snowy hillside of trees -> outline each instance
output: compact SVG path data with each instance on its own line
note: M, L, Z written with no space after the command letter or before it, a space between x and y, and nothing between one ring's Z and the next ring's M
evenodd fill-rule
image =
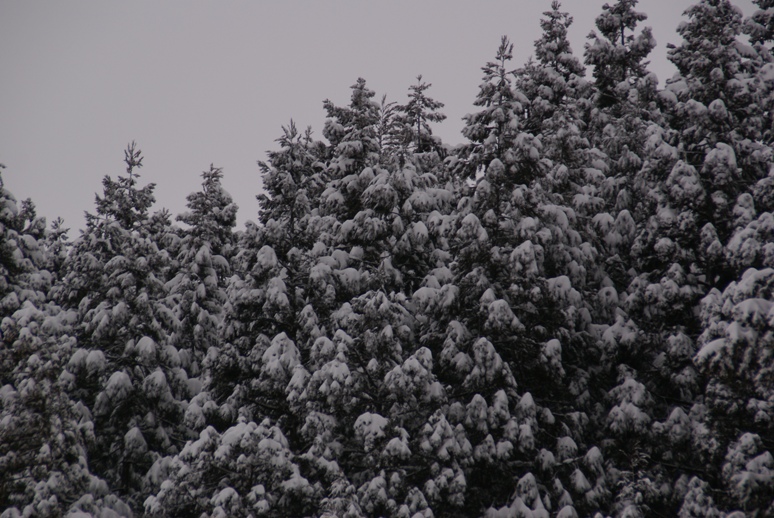
M572 20L556 0L544 15L532 61L518 65L506 36L484 67L474 110L465 118L464 145L448 146L431 132L446 116L420 75L401 104L376 95L362 78L354 82L346 107L326 101L321 136L288 123L260 169L264 187L257 222L235 230L237 207L221 185L223 170L211 165L183 214L153 213L154 185L141 177L143 156L134 142L125 149L125 173L106 177L79 237L69 241L61 219L48 226L29 201L18 202L0 183L0 517L295 517L641 517L774 517L774 0L756 0L759 10L747 20L729 0L701 0L687 11L668 56L679 72L661 87L647 65L655 43L635 0L604 5L580 57L572 52L566 36Z

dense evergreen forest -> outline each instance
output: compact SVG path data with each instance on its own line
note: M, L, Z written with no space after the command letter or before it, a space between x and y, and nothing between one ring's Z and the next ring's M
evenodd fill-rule
M211 165L183 215L152 211L154 186L140 177L143 157L134 142L125 151L126 173L106 177L79 237L70 241L61 219L48 226L31 204L0 188L0 509L2 517L208 516L443 517L774 517L774 0L754 0L760 9L747 19L729 0L702 0L688 9L668 56L679 72L660 88L646 61L655 43L635 0L620 0L602 8L581 57L574 55L566 37L572 19L556 1L541 20L542 33L528 64L512 64L512 45L505 36L487 64L459 146L449 146L433 135L430 127L445 117L421 75L401 105L377 95L359 78L345 107L326 101L322 139L289 123L260 167L263 183L258 221L236 231L236 206L221 185L222 170Z

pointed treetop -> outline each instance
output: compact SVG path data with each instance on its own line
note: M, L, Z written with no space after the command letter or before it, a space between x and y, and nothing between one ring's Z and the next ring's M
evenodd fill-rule
M603 13L596 18L596 25L604 38L600 38L593 30L589 35L585 50L586 63L594 67L593 75L601 95L600 100L603 106L615 104L618 97L614 89L625 80L631 82L646 75L649 62L644 60L657 45L650 27L645 27L638 36L634 34L638 23L647 19L647 15L634 10L638 0L620 0L613 5L603 4Z
M337 107L329 100L324 101L324 105L328 118L323 129L323 135L331 144L330 148L331 156L330 171L334 177L343 176L362 169L377 162L379 158L379 146L377 138L377 126L379 122L379 105L371 99L376 93L366 87L366 81L360 77L355 84L350 87L352 91L350 105L346 107Z
M415 152L423 152L433 148L432 132L429 122L442 122L447 116L437 111L445 105L425 95L425 91L433 85L422 81L422 75L418 75L416 84L409 87L409 102L405 105L397 106L396 110L402 113L400 120L406 127L408 139L413 143Z
M602 7L603 13L597 17L596 22L597 27L605 38L612 42L618 42L621 46L625 46L633 41L634 37L632 34L627 34L628 31L633 33L638 23L647 19L647 14L633 10L639 0L620 0L612 6L606 3Z
M351 108L371 106L373 104L370 100L376 93L367 88L365 79L361 77L357 79L355 84L350 87L352 89L351 102Z
M202 172L201 176L203 179L201 191L192 193L187 196L187 206L189 210L177 216L177 220L191 226L193 234L206 241L217 241L218 243L228 241L227 235L236 224L237 207L234 203L230 195L222 186L223 170L211 164L209 170Z
M358 78L355 84L350 87L352 91L350 103L348 107L337 107L329 100L325 100L323 104L327 114L328 118L333 120L340 125L346 127L353 127L359 130L372 126L378 121L378 105L372 99L376 93L366 87L366 80L362 78ZM335 130L334 125L326 123L323 133L325 137L329 139L331 143L338 142L339 138Z
M93 228L99 225L100 219L107 222L116 221L126 230L131 230L135 229L148 219L149 210L155 201L153 194L155 187L154 182L141 188L136 187L139 176L136 170L142 167L142 159L141 151L133 140L127 147L125 151L126 176L119 176L116 181L107 176L103 177L103 196L96 195L96 215L87 214L87 227Z
M504 100L512 98L511 85L511 78L512 70L508 70L507 66L507 62L513 58L513 45L506 36L502 36L501 41L496 54L495 61L489 62L482 68L484 84L481 85L481 90L474 104L477 106L490 106L493 104L501 104ZM493 95L495 91L498 95Z
M141 155L141 150L137 149L136 142L132 141L124 152L125 156L124 162L127 164L127 175L132 182L132 186L134 183L133 178L139 178L139 174L133 171L142 167L142 162L143 158Z
M535 55L541 64L552 67L564 76L565 80L569 79L571 75L583 76L585 72L583 65L573 54L567 35L568 29L573 24L573 17L566 12L560 11L561 5L558 0L554 0L551 5L551 10L543 13L544 17L540 22L543 33L539 39L535 41Z
M203 179L203 188L205 193L211 193L214 189L221 190L221 181L223 177L223 172L222 168L216 167L212 163L209 170L201 172L201 176Z
M683 14L689 18L678 26L677 31L684 40L680 45L671 47L668 53L669 60L675 65L682 76L695 78L705 82L707 87L712 86L711 82L717 80L710 75L715 68L719 68L727 80L737 73L741 57L734 44L742 29L742 12L728 0L703 0L687 9Z
M399 120L398 104L394 101L387 101L387 94L382 96L379 108L379 116L376 128L376 135L377 141L380 151L380 163L385 164L389 163L396 158L403 144L404 137L401 133L403 128Z
M513 44L508 40L507 36L502 36L500 44L494 61L487 62L482 69L484 73L483 78L483 82L477 95L474 105L488 108L493 107L500 107L513 101L515 97L512 87L513 70L509 70L506 63L512 59Z

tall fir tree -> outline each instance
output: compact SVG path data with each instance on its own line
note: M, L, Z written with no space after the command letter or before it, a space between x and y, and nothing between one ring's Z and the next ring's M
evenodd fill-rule
M439 150L438 141L432 137L432 130L429 124L442 122L447 117L438 111L443 108L444 104L429 97L424 93L433 85L422 81L422 76L418 75L416 84L409 87L409 99L406 104L397 106L396 110L402 114L398 118L398 122L403 126L404 138L408 142L411 150L415 153L420 153Z
M340 178L352 173L356 173L368 166L373 164L379 153L376 126L379 120L379 105L371 99L376 94L367 87L365 79L359 77L355 84L350 87L352 91L350 103L347 107L337 107L329 100L324 101L323 105L328 118L323 129L323 135L330 143L329 159L330 159L329 169L332 179Z
M63 310L48 299L47 293L57 279L56 274L62 251L60 223L48 234L45 229L45 220L36 217L34 206L30 200L25 200L20 207L13 195L4 188L0 175L0 229L0 285L2 289L0 328L2 339L0 346L0 506L4 516L58 516L82 510L124 513L131 512L125 504L109 492L105 483L90 472L86 447L94 438L87 408L71 400L66 390L66 377L61 375L69 356L77 346L72 327L75 312Z
M617 89L623 83L632 82L646 75L647 62L644 61L656 44L650 28L646 27L638 34L634 34L638 23L647 19L646 14L634 10L639 0L618 0L614 5L604 4L602 14L597 17L596 26L600 33L599 35L592 31L587 38L592 41L587 43L585 52L586 64L594 67L593 74L599 93L598 102L600 106L609 106L621 101L621 96ZM629 92L626 86L622 92Z
M465 177L475 178L478 173L484 171L493 159L499 160L504 166L504 177L496 182L497 188L509 191L515 183L528 183L537 173L536 166L539 156L535 147L528 136L521 132L520 119L524 110L523 104L526 100L523 94L514 90L512 72L508 67L513 55L513 46L507 37L503 36L496 54L495 61L489 62L481 69L485 74L474 104L482 110L465 117L465 126L462 133L471 142L461 148L459 154L460 173Z
M103 196L97 196L96 214L87 214L87 225L64 264L64 275L53 294L65 309L77 311L75 330L79 348L72 352L67 368L71 396L86 406L93 417L95 444L88 450L92 469L107 480L115 491L127 497L134 507L139 506L147 472L157 456L177 451L189 436L182 418L190 394L187 373L182 367L181 355L169 341L170 331L180 325L168 304L164 277L170 258L157 244L149 210L154 201L152 184L139 188L137 169L143 164L140 151L133 142L125 152L126 175L115 180L105 176Z
M17 204L8 191L0 191L0 499L4 518L29 515L128 515L133 511L150 515L252 516L595 516L759 517L773 514L772 408L772 290L774 286L774 178L770 164L774 80L768 0L748 20L727 0L699 0L678 30L684 41L669 52L679 71L661 91L645 60L655 43L635 0L605 4L584 53L594 79L587 82L566 38L572 19L555 1L544 14L533 60L513 72L511 43L503 37L495 59L486 64L474 114L465 117L465 143L452 151L429 131L441 117L420 76L405 105L378 102L360 78L345 108L326 101L325 144L290 124L260 167L265 191L259 198L259 222L233 234L235 206L222 188L220 171L212 166L176 228L165 210L150 215L154 186L139 187L140 152L130 145L125 176L106 181L82 236L69 248L61 222L48 231L30 203Z
M293 246L303 245L310 246L310 241L313 237L310 233L309 218L318 198L324 189L325 176L324 155L324 144L313 139L311 128L307 128L303 133L299 132L292 119L288 126L282 128L283 134L277 141L280 146L280 150L268 152L269 162L259 162L266 193L258 196L260 207L260 220L266 228L267 237L279 253L284 254Z
M209 170L202 173L202 191L189 194L187 206L189 210L176 218L188 227L182 231L182 239L178 246L177 271L165 286L169 293L169 306L174 309L179 326L170 337L171 343L186 356L185 368L192 377L200 375L202 362L210 347L218 346L225 299L225 284L230 275L229 262L234 252L233 228L236 223L237 206L222 186L222 170L211 165Z
M405 158L405 141L401 125L398 119L399 113L397 109L398 105L396 101L388 101L385 93L379 103L379 119L377 125L377 141L380 151L380 165L385 165L393 163Z
M0 173L0 317L11 315L30 297L33 303L44 302L45 285L53 280L50 272L46 269L48 257L45 241L47 236L44 219L37 217L35 207L31 200L24 200L20 206L13 194L5 188Z

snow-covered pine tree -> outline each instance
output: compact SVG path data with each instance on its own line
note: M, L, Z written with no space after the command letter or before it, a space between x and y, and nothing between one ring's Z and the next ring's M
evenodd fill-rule
M47 258L45 242L46 236L45 219L37 217L34 205L29 199L22 202L20 207L14 195L5 188L0 173L0 318L10 315L21 307L26 300L31 298L33 303L39 303L45 301L45 293L53 279L46 269Z
M647 64L644 60L656 45L650 28L646 27L638 34L634 34L638 23L647 19L646 15L634 9L639 0L618 0L614 5L604 4L602 14L597 17L596 26L600 33L599 35L593 31L588 36L590 42L586 44L585 54L586 64L593 67L593 75L598 91L598 104L603 107L614 105L626 96L632 83L648 74L646 68Z
M516 183L527 183L538 174L539 151L528 134L524 134L520 121L524 111L525 96L513 88L512 70L508 68L512 56L513 44L503 35L494 60L486 64L482 69L484 73L482 83L474 105L481 108L477 113L466 115L463 134L470 142L459 149L455 167L465 178L475 178L477 174L484 171L495 158L502 163L503 175L492 184L495 198L500 191L508 194Z
M510 57L510 44L503 38L496 61L484 68L485 76L477 102L484 110L467 117L468 127L463 131L471 140L460 158L471 173L480 172L473 192L461 198L450 220L445 221L453 262L428 272L422 287L414 295L421 339L432 355L436 375L449 401L449 409L430 416L424 427L420 447L436 459L441 474L426 483L423 492L434 510L478 512L487 505L513 504L519 512L542 510L548 493L538 489L539 455L553 459L556 445L539 442L544 431L565 438L561 444L572 442L568 425L555 419L546 406L546 397L563 377L560 342L554 334L566 325L569 313L563 314L557 306L580 304L580 297L568 278L547 278L543 245L561 244L580 245L577 234L568 224L575 215L550 202L540 183L551 162L540 159L541 142L520 127L527 97L515 90L506 64ZM444 438L448 447L435 450L435 436ZM537 404L533 392L542 398Z
M542 33L540 38L535 41L535 56L540 63L553 69L568 82L574 76L582 77L585 72L583 65L573 54L570 44L567 38L567 31L573 22L573 17L561 10L561 3L557 0L553 0L551 4L551 10L543 12L544 17L540 22Z
M185 357L183 365L190 376L199 376L202 362L210 347L217 347L223 314L226 281L230 274L229 262L234 252L233 228L236 223L237 206L222 186L222 170L211 165L209 170L202 173L202 190L188 195L188 210L176 218L188 227L181 231L182 237L177 247L177 273L165 284L169 294L169 305L174 308L179 325L170 338L172 343Z
M100 476L106 479L114 490L128 498L135 506L139 505L146 472L157 456L176 452L189 435L182 418L191 392L178 350L168 340L170 331L179 325L172 309L166 305L167 292L164 286L164 275L170 259L154 240L155 231L149 210L154 200L152 183L139 189L137 169L142 165L142 155L133 142L125 151L126 175L115 180L105 176L103 196L97 196L96 214L87 214L87 227L74 245L63 267L64 275L53 293L64 309L78 311L74 330L79 346L72 353L67 366L72 397L86 406L93 417L95 442L89 449L90 467Z
M645 13L634 11L638 0L620 0L613 5L605 4L601 15L597 16L596 23L601 35L594 32L589 34L585 50L586 64L593 67L596 107L585 114L588 129L587 136L590 143L605 154L609 164L603 170L609 178L602 193L609 207L615 205L620 209L631 209L627 200L637 196L637 173L642 162L643 144L647 137L646 132L649 124L660 121L656 91L657 77L648 71L646 59L656 44L649 27L645 27L637 34L637 25L648 18Z
M275 141L281 146L279 150L268 152L269 162L259 162L265 194L258 195L260 206L260 221L264 225L266 238L279 254L284 256L292 246L301 249L310 247L314 238L308 227L310 214L325 186L324 165L324 144L313 139L311 128L307 128L304 133L299 132L292 119L288 126L282 128L283 135Z
M360 177L361 172L379 162L380 149L378 143L377 127L379 122L379 105L371 99L376 94L367 87L365 79L359 78L355 84L350 87L352 91L350 104L345 107L335 106L329 99L323 103L328 118L323 129L323 135L329 142L326 172L329 183L327 188L321 195L322 208L326 214L334 214L343 219L354 216L361 208L359 196L368 180Z
M406 151L404 147L405 140L402 134L402 128L398 120L397 101L387 101L387 95L384 93L379 105L379 119L376 127L377 129L376 133L377 141L380 151L380 157L379 164L384 165L392 163L399 163L400 160L405 158Z
M309 265L302 293L306 304L299 314L294 343L287 335L276 335L264 358L266 373L261 376L268 382L270 375L277 398L284 391L290 410L282 425L288 427L288 436L310 446L303 451L311 479L326 488L324 509L361 508L374 513L384 512L390 505L377 490L385 470L394 485L390 499L399 507L405 502L424 500L416 486L406 486L402 475L410 432L425 422L420 418L428 413L427 386L432 386L432 373L427 383L416 381L416 390L403 386L417 361L410 360L407 375L400 368L415 348L408 296L430 266L439 261L426 219L431 212L439 215L450 210L450 195L437 187L433 169L418 172L413 152L400 168L396 160L386 160L351 173L341 181L333 180L322 197L320 210L313 209L309 224L317 230L312 248L298 252ZM325 200L334 196L346 199L359 198L358 210L349 214L330 209ZM337 494L342 486L352 488L354 501ZM439 168L440 159L422 161ZM271 374L293 373L291 380ZM301 353L295 360L283 351ZM334 459L341 471L329 469ZM393 386L384 381L391 372ZM420 398L422 405L410 404Z
M577 104L586 94L588 83L582 79L585 74L584 66L573 53L567 38L567 31L574 21L568 12L561 11L561 4L556 0L551 3L551 10L543 13L544 17L540 22L542 33L540 38L534 42L536 61L531 60L522 68L516 71L516 88L526 96L530 103L525 105L523 127L531 133L544 135L563 131L570 134L565 139L571 136L577 137L579 130L577 121L568 120L564 121L554 120L554 113L566 116L578 116L575 112L578 108Z
M416 84L409 87L409 101L404 105L398 105L395 109L401 114L397 119L398 124L402 127L403 139L409 149L414 153L421 153L440 150L439 141L433 138L430 123L439 123L446 119L445 115L437 110L443 108L444 104L429 97L424 93L433 85L422 80L422 75L418 75Z
M0 265L2 290L0 332L3 338L0 344L0 506L3 518L18 516L60 516L69 510L111 508L117 512L130 512L127 506L108 493L106 484L90 473L85 446L93 437L88 409L72 401L65 390L66 376L60 376L64 366L76 344L71 327L74 311L64 311L47 299L47 293L56 278L49 269L57 265L61 251L57 242L62 235L55 230L49 235L45 230L45 220L36 217L33 203L28 199L19 207L13 195L3 187L0 176L0 229Z
M534 136L523 131L521 120L525 111L524 104L529 101L523 94L513 88L512 71L508 69L508 63L512 58L512 45L507 38L502 37L494 62L488 62L482 69L485 75L474 105L481 107L480 111L467 115L462 133L470 142L458 148L457 159L453 163L453 167L466 178L473 179L484 173L477 183L476 191L471 208L492 239L499 245L500 219L507 218L511 210L511 195L516 185L529 185L532 180L541 174L540 152L541 144ZM470 257L471 262L477 262L477 257Z
M706 457L722 476L723 497L718 498L719 504L747 511L757 510L764 516L774 512L771 497L774 492L774 445L770 440L774 435L774 335L771 319L774 309L774 268L760 269L748 268L738 281L732 282L722 293L714 287L702 301L702 333L694 360L707 381L704 396L709 412L709 425L713 433Z
M644 237L671 237L680 232L678 225L666 227L659 218L670 213L658 205L660 187L675 162L674 133L667 129L660 109L669 103L657 94L657 77L648 71L646 58L656 44L649 27L636 34L637 26L647 15L634 11L637 1L619 1L613 6L605 5L596 23L602 37L592 32L586 48L586 64L593 65L598 108L590 111L588 139L596 147L584 196L577 199L590 219L587 232L600 253L600 276L595 306L595 336L602 357L589 383L604 396L593 417L601 431L594 439L609 462L624 473L608 509L618 513L674 513L661 487L665 482L663 467L656 462L661 445L650 429L651 422L670 412L670 402L693 398L695 374L683 349L690 346L687 329L675 326L696 302L697 277L680 264L672 264L675 257L666 252L661 255L668 264L657 266L649 262L657 256L650 247L646 253L639 246ZM666 364L675 367L675 372L667 371ZM673 242L667 238L661 245Z
M286 413L283 386L279 383L270 391L259 382L262 357L274 337L283 334L290 340L306 340L300 314L304 306L303 293L309 273L308 260L305 255L332 217L320 217L317 208L325 180L324 145L312 139L310 129L301 135L292 120L278 140L281 149L268 153L268 161L259 163L267 193L258 196L262 226L249 223L237 242L238 251L232 260L234 275L228 285L222 349L218 355L209 360L212 377L207 391L217 404L207 403L210 408L217 408L218 418L211 422L221 428L226 424L233 424L240 412L252 420L267 415L277 418ZM204 402L196 400L197 405L203 408Z
M761 61L755 49L739 41L742 28L742 12L727 0L708 0L697 3L686 11L687 20L677 29L684 41L670 49L669 57L680 73L668 83L667 90L676 96L672 126L680 132L680 158L696 169L706 194L699 227L705 232L714 232L722 244L727 241L736 226L733 210L752 189L752 185L766 178L773 150L760 140L767 129L763 111L765 99L772 86L756 77ZM712 276L721 275L725 284L734 276L732 272L707 272Z

